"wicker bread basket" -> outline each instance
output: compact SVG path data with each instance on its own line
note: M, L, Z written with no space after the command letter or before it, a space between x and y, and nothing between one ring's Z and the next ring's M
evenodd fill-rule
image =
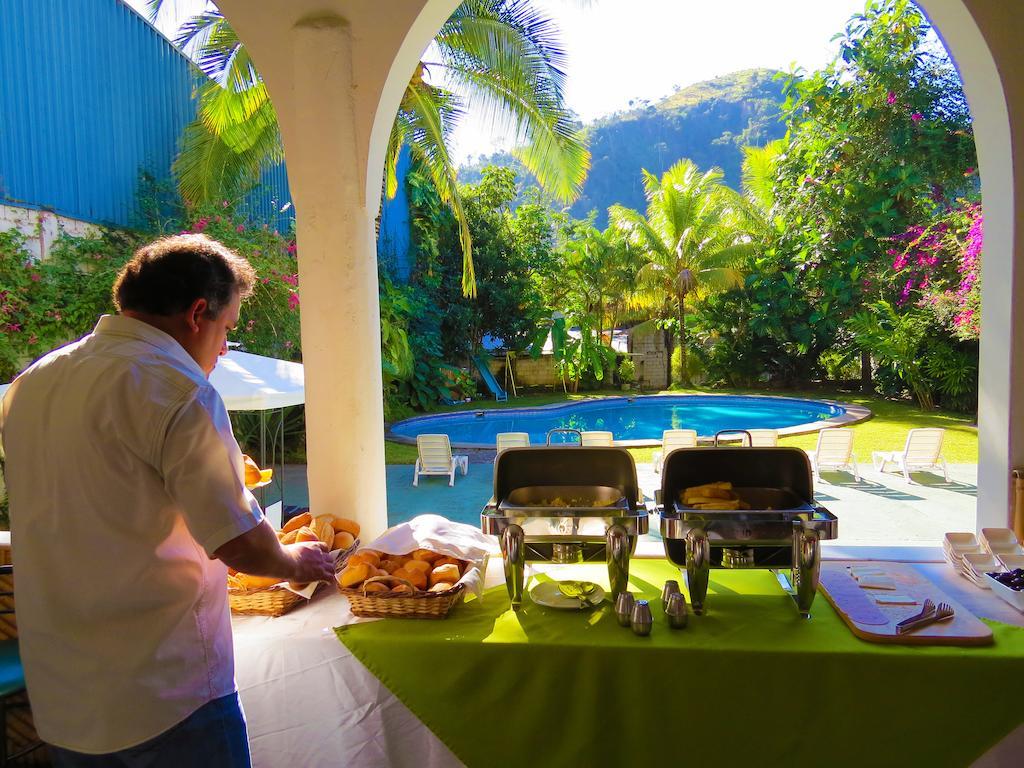
M448 590L437 592L425 592L419 591L411 595L404 591L374 592L369 594L365 592L366 585L376 580L372 578L364 581L360 587L349 588L338 587L341 594L348 598L352 613L357 617L387 618L442 619L446 617L453 606L464 596L465 584L460 583Z
M245 590L228 588L228 599L231 612L238 615L257 615L275 617L284 615L301 603L307 602L307 598L281 586L277 585L271 587ZM343 568L349 557L360 545L357 538L350 547L336 554L336 570ZM319 591L319 585L313 594Z
M302 602L306 602L306 598L280 586L275 587L245 590L228 590L229 605L232 613L242 615L256 615L276 617L284 615Z

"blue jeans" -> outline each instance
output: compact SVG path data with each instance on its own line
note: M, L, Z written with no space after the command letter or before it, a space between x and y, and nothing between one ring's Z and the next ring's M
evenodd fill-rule
M183 768L187 766L209 766L213 768L251 768L245 719L236 692L205 704L184 720L163 733L143 743L127 749L107 754L87 754L47 745L55 768Z

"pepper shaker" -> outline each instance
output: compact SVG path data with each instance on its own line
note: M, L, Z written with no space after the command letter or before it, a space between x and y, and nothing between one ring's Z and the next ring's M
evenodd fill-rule
M663 588L661 598L663 612L666 612L671 595L676 594L680 594L680 587L678 581L674 580L667 580Z
M646 636L650 634L653 626L653 617L647 600L635 600L632 611L631 618L631 626L634 633L639 636Z
M634 598L631 592L624 591L619 593L615 601L615 611L618 624L623 627L629 627L631 623L631 617L634 604Z
M665 613L670 627L674 629L681 629L686 627L688 623L688 611L685 596L680 593L675 593L670 596L667 602Z

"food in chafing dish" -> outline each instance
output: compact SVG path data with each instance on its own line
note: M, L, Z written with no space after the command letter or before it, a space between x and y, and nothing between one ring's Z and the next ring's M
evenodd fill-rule
M563 499L562 497L555 497L552 499L542 499L535 503L537 507L587 508L601 508L614 506L617 502L616 500L606 499L580 498L572 497Z
M356 551L349 559L347 565L338 575L338 582L342 588L362 588L366 592L388 592L411 595L426 592L438 592L453 588L468 568L468 562L423 549L419 549L405 555L387 554L368 549Z
M697 509L718 510L741 510L750 509L750 505L741 499L734 491L731 482L725 481L718 481L702 485L686 488L681 493L681 500L684 505Z

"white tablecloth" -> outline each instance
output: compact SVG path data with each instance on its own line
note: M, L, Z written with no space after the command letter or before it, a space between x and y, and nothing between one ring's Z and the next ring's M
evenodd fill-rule
M331 628L354 621L346 601L336 590L323 587L310 603L278 618L234 616L236 678L247 721L254 768L372 767L449 768L462 765L446 746L367 670L337 638Z
M335 590L323 587L310 603L280 618L234 617L236 679L247 720L254 768L311 768L344 766L348 768L452 768L463 763L337 639L332 627L360 621L349 612L347 600ZM976 615L1024 627L1024 615L985 590L981 590L955 574L946 563L922 563L914 567ZM975 763L973 768L1008 768L1019 766L1024 747L1024 725L1013 732ZM500 557L489 562L486 584L490 586L503 581ZM657 739L656 728L648 736ZM539 566L540 571L558 566Z

